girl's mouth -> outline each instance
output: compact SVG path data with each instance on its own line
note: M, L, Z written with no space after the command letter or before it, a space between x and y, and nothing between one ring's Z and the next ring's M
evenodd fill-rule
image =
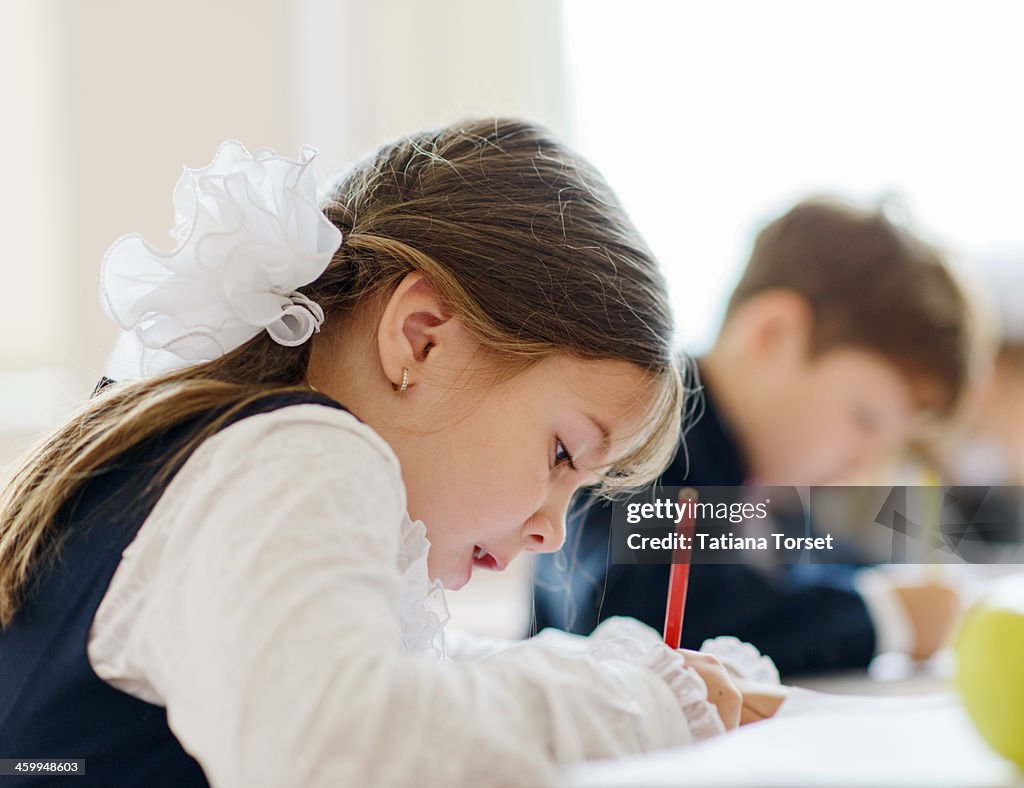
M473 567L494 571L502 571L505 567L505 562L487 552L482 546L476 546L473 553Z

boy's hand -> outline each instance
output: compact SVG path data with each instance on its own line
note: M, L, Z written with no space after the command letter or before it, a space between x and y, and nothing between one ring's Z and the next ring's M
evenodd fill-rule
M926 659L931 656L945 644L960 613L962 606L958 592L954 588L939 582L929 582L918 584L893 585L892 591L901 604L911 623L913 630L913 645L910 652L911 657L918 660Z
M726 669L717 657L700 652L682 649L678 651L683 657L687 666L692 668L701 676L707 687L708 699L716 708L727 731L733 729L741 723L741 716L743 697Z

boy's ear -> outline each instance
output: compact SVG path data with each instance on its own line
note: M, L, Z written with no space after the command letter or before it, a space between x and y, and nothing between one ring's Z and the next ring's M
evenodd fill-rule
M750 298L745 306L746 329L751 350L757 357L772 361L794 361L806 359L810 352L813 317L810 305L805 298L795 291L786 289L773 289L764 291Z
M408 368L412 386L423 376L418 376L431 353L436 354L450 350L448 346L458 339L452 334L461 334L454 325L455 321L432 286L422 274L415 272L405 276L386 303L377 330L378 350L385 375L396 385L402 381L404 369Z

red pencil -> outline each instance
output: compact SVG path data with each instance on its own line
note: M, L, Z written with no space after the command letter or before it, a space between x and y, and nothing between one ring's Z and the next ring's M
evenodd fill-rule
M666 644L675 650L680 647L684 613L687 593L690 564L690 551L676 549L670 571L663 638ZM679 493L678 504L687 506L685 514L677 527L677 533L683 535L691 545L695 528L695 513L692 503L696 503L698 495L697 491L691 488L684 488Z

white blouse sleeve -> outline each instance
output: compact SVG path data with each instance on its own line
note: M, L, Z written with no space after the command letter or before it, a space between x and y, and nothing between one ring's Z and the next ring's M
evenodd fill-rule
M406 500L396 457L378 435L349 415L314 405L300 405L243 420L203 443L177 475L127 550L94 621L88 652L96 673L114 686L167 708L169 726L215 786L362 784L538 785L555 781L557 764L683 744L692 738L674 690L654 669L627 659L598 660L514 646L484 659L464 663L438 662L404 652L400 624L401 574L396 563Z
M686 718L691 740L696 741L714 737L726 731L716 707L708 698L707 687L702 677L663 642L661 636L647 625L635 619L624 617L613 617L603 621L590 636L582 636L547 627L535 636L524 641L511 641L499 638L475 636L459 632L446 633L447 653L457 660L486 660L515 645L522 649L531 648L536 652L534 659L542 662L546 659L558 660L569 653L592 661L623 660L647 667L658 675L671 689ZM722 649L716 649L717 641L726 641L749 660L752 656L768 662L774 671L774 665L768 657L763 657L752 645L733 638L718 638L704 642L702 649L720 658ZM779 684L777 670L773 684Z

